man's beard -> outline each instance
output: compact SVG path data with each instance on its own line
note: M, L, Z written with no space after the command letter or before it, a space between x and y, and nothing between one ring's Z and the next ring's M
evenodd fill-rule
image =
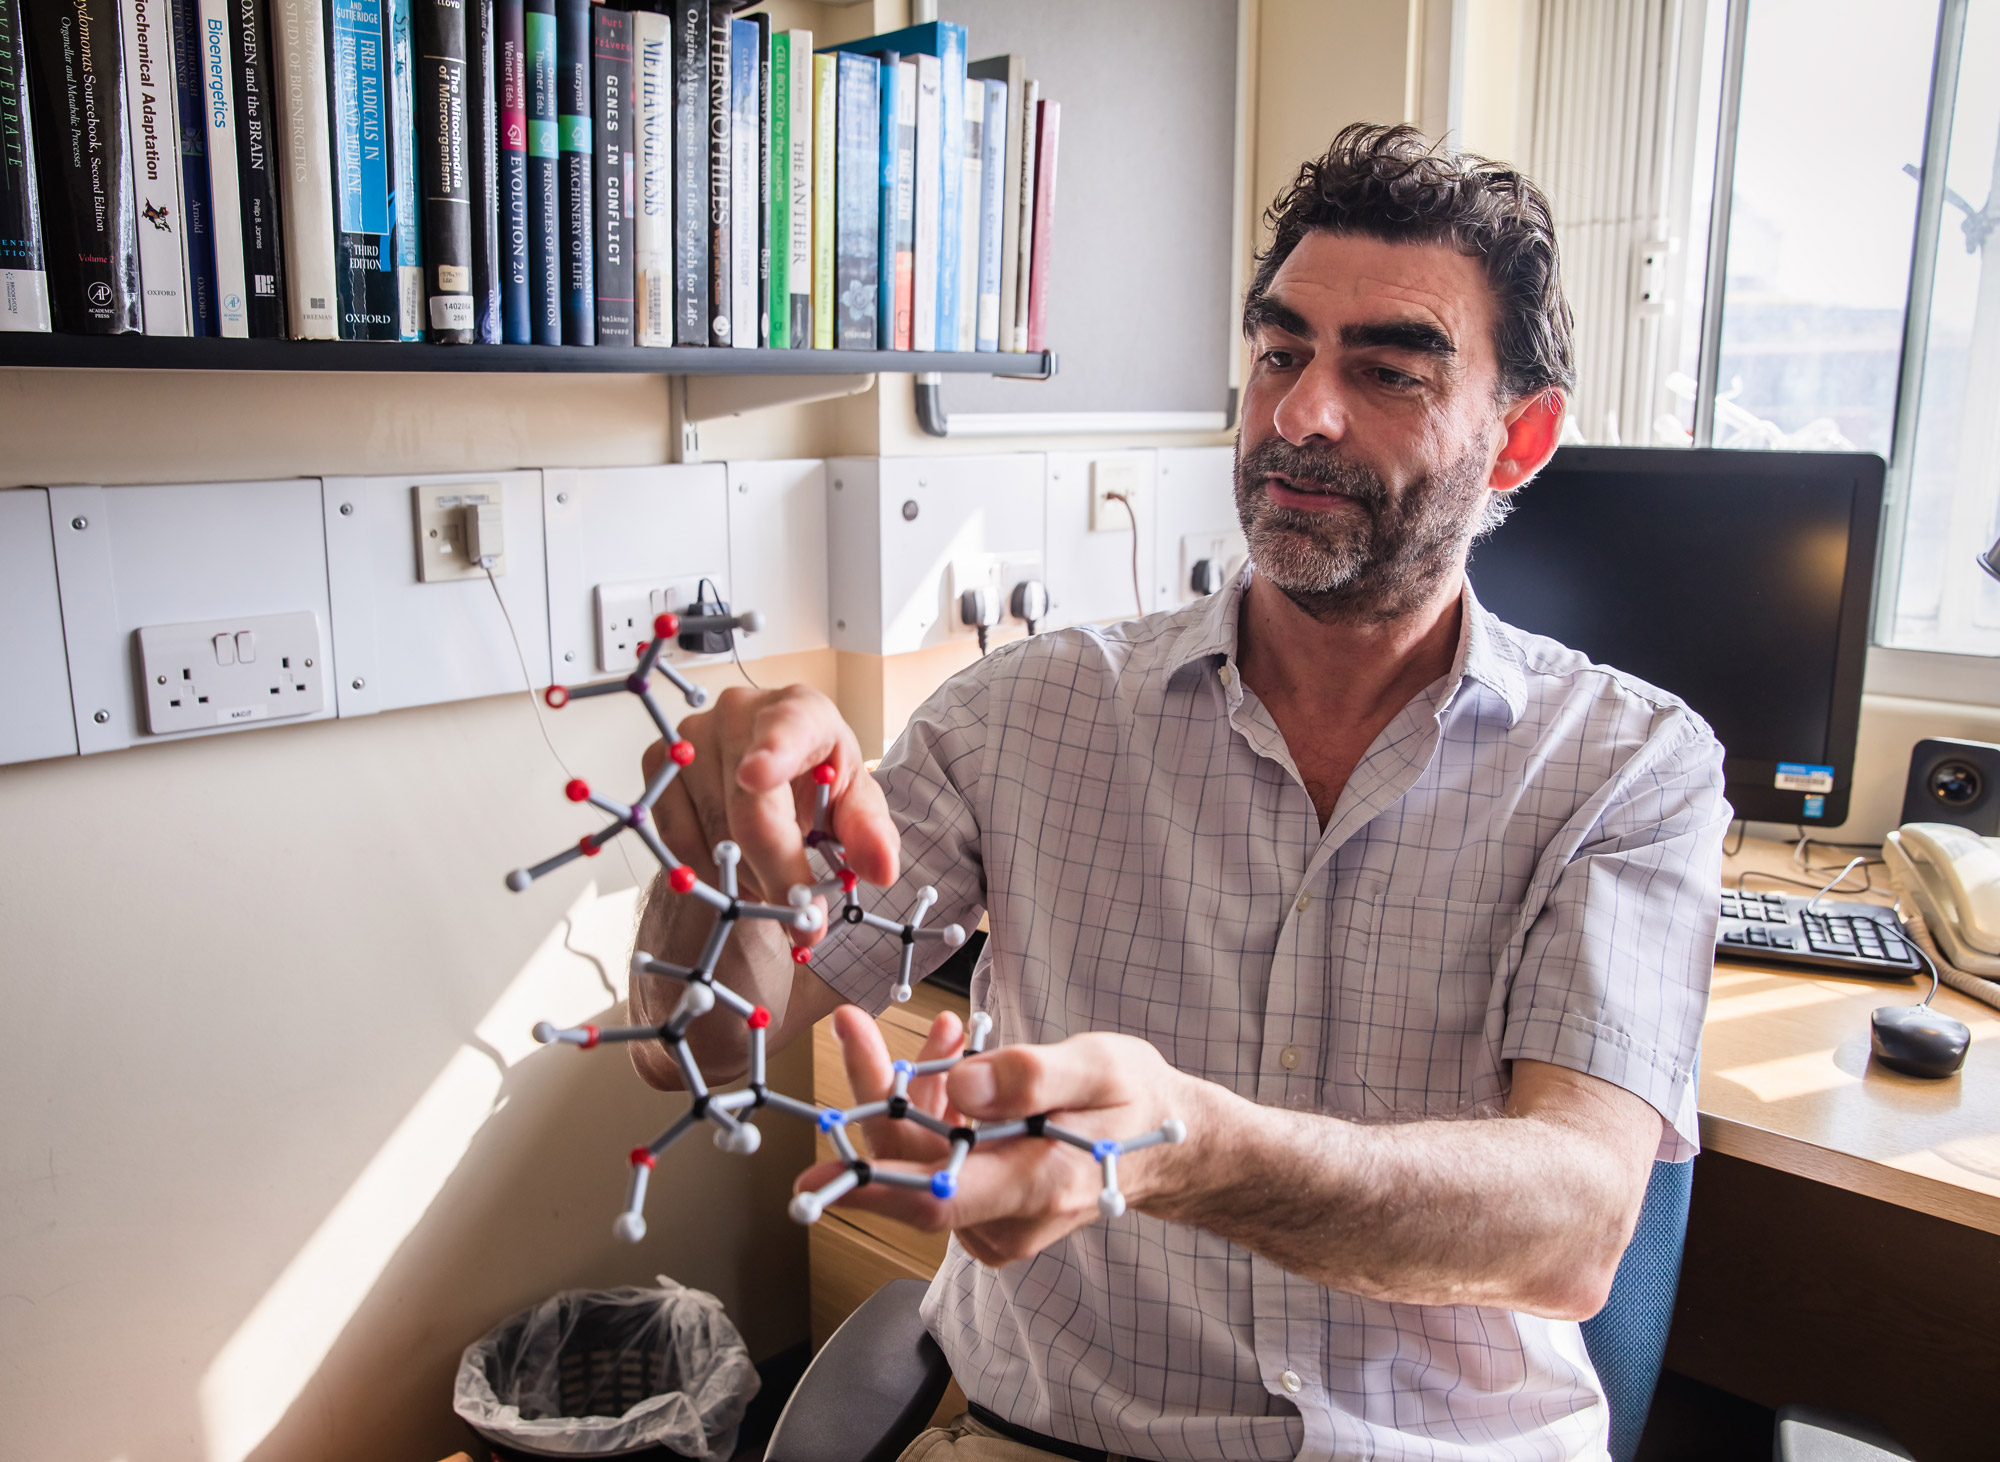
M1504 500L1487 489L1485 453L1475 445L1444 467L1412 481L1400 495L1392 495L1378 473L1333 451L1301 447L1275 436L1245 454L1239 434L1234 472L1237 510L1255 568L1307 614L1321 623L1379 623L1407 615L1428 600L1458 565L1469 543L1504 517ZM1364 522L1348 511L1318 512L1284 507L1268 499L1261 479L1268 473L1290 478L1303 489L1324 488L1339 492L1362 510Z

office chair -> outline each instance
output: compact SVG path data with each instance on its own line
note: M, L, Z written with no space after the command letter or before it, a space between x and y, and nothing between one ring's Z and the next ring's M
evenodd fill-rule
M912 1278L885 1284L840 1326L807 1370L778 1420L764 1462L892 1462L926 1425L950 1380L948 1363L921 1320L918 1307L928 1286ZM1610 1414L1610 1453L1616 1462L1633 1462L1659 1375L1675 1298L1688 1218L1693 1164L1657 1162L1654 1167L1632 1240L1618 1268L1603 1310L1582 1326L1584 1341L1603 1385ZM1910 1456L1866 1423L1801 1407L1781 1409L1773 1445L1776 1462L1870 1462Z

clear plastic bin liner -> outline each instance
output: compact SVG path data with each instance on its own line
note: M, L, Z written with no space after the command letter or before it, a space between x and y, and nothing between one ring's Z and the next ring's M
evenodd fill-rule
M612 1457L663 1447L692 1458L727 1458L734 1449L737 1427L760 1382L741 1337L716 1298L658 1275L659 1289L631 1286L599 1291L565 1291L507 1320L465 1350L454 1387L454 1410L484 1436L513 1450L555 1456Z

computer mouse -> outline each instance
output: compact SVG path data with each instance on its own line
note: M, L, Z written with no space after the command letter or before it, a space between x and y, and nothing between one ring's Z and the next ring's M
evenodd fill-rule
M1941 1078L1957 1073L1963 1065L1971 1038L1967 1025L1926 1005L1879 1007L1871 1017L1871 1049L1876 1059L1893 1069L1918 1077Z

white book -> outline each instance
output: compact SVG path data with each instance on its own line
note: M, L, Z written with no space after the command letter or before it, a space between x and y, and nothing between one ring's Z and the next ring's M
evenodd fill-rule
M120 0L126 110L127 154L133 179L144 333L151 335L184 336L190 334L186 280L186 252L170 0Z
M971 78L964 83L964 125L965 143L958 227L958 339L951 348L967 353L976 349L979 241L982 198L982 145L985 104L985 82Z
M632 39L637 113L637 141L634 160L636 199L634 227L634 337L641 346L667 347L673 344L675 284L673 212L674 203L672 130L673 100L672 20L667 15L636 10L632 14Z
M319 0L270 0L269 19L274 54L284 275L288 299L287 322L292 338L337 340L336 277L326 54L325 12Z
M941 238L940 217L942 124L940 62L935 56L914 56L917 70L917 100L912 320L912 349L931 352L939 348L937 337L937 304Z
M1019 353L1027 350L1034 207L1034 162L1038 149L1038 117L1039 83L1032 79L1023 83L1021 102L1021 140L1019 210L1016 271L1016 289L1012 320L1002 320L1002 349Z
M813 343L812 285L814 276L813 243L813 205L815 196L813 170L814 113L812 32L794 29L786 34L791 38L789 77L789 219L787 281L791 304L789 336L791 348L810 348Z
M230 0L199 0L197 39L207 131L206 143L211 195L211 237L214 245L218 315L222 337L247 338L247 288L236 152L232 49L228 14Z

